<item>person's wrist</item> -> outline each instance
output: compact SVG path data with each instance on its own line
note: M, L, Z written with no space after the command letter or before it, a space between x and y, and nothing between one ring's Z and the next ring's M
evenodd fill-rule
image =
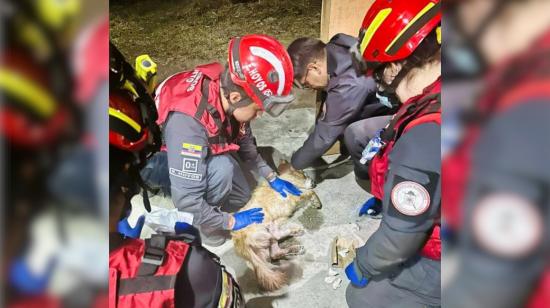
M271 172L266 178L266 179L268 182L272 182L277 178L277 174L275 172Z
M233 215L229 215L228 222L228 228L229 230L233 230L235 223L235 219Z

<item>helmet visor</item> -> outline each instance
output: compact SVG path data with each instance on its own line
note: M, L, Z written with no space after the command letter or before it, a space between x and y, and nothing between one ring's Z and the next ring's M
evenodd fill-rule
M266 98L263 103L264 109L269 115L273 117L277 117L282 114L295 99L294 95L290 94L286 96L271 96Z

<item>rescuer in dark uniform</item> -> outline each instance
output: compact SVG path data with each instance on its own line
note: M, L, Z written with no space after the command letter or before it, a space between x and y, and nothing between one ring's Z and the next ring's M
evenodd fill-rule
M379 94L400 106L386 127L380 132L377 145L372 145L372 155L365 158L368 163L372 194L382 202L383 217L378 230L370 237L365 245L357 249L355 259L345 270L350 282L345 296L350 307L416 307L437 306L441 305L440 288L440 268L441 248L439 234L441 196L440 187L440 122L441 114L440 101L441 47L440 26L441 16L439 0L408 1L404 0L379 0L374 2L364 19L357 48L353 52L359 65L369 74L373 75L379 88Z

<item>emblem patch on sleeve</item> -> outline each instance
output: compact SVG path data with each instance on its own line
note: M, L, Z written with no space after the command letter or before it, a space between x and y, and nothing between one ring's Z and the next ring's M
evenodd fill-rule
M405 181L397 184L391 191L391 201L395 208L401 213L408 216L417 216L422 214L427 211L430 205L430 196L428 192L421 184L410 181Z
M198 173L198 159L194 158L183 158L183 171L196 173L197 171Z
M197 158L201 158L202 152L203 147L202 146L188 143L184 143L183 142L182 147L181 155L186 156L196 157Z
M182 143L182 149L181 153L183 160L181 170L174 168L169 168L169 173L174 176L188 180L197 181L201 181L203 176L199 171L199 166L201 162L202 154L203 150L203 146L187 143Z
M508 258L515 258L522 257L530 253L539 246L543 238L544 232L544 228L543 215L531 201L519 195L504 192L490 194L479 201L473 212L473 221L472 225L475 238L482 247L492 253L498 256Z

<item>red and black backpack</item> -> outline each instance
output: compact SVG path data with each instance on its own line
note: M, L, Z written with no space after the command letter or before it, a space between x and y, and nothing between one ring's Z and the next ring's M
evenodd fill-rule
M222 308L245 307L238 284L220 262L218 257L199 245L195 245L194 241L181 237L171 237L163 235L155 235L150 239L145 240L137 239L126 239L121 246L110 253L109 264L109 308L116 308L144 307L153 308L180 308L203 307Z

